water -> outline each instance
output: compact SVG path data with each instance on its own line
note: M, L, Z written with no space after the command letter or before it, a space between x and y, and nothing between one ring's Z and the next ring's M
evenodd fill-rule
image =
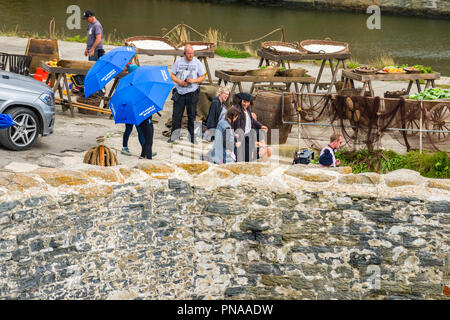
M80 7L82 12L87 9L95 11L105 30L105 36L111 35L114 39L140 35L161 35L162 26L170 29L178 23L183 22L204 33L211 27L219 30L234 42L244 41L258 38L284 24L288 41L299 41L309 39L323 39L328 36L334 40L348 42L353 57L361 62L366 62L371 58L378 55L389 55L401 64L420 64L427 65L444 75L450 75L450 21L426 18L381 15L381 30L370 30L365 26L369 15L344 12L316 11L267 7L260 8L242 5L222 4L214 4L198 2L162 0L77 0L76 4ZM0 28L12 30L18 25L19 30L44 34L48 34L50 18L55 17L57 32L68 36L85 35L86 22L82 21L80 30L67 30L66 19L70 16L65 12L68 6L76 3L72 0L24 0L20 1L0 0ZM282 36L279 32L262 41L280 40ZM190 32L192 39L196 33ZM255 47L260 47L258 42Z

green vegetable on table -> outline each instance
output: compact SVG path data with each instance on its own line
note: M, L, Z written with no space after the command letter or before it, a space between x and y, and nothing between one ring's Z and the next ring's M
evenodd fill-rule
M449 89L429 88L419 93L413 94L409 96L409 99L416 100L431 100L446 99L450 99L450 91Z
M432 73L434 72L431 67L427 66L419 65L414 65L413 67L420 70L420 73ZM408 64L404 64L399 67L401 68L406 68L411 67Z

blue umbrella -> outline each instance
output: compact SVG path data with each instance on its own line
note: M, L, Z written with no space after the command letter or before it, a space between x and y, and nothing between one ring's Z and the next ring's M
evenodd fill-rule
M7 114L1 114L0 112L0 129L4 129L15 125L15 123L11 115Z
M129 61L136 55L136 51L134 47L119 47L110 51L104 55L91 67L86 75L84 82L84 93L86 98L95 92L105 87L107 83L124 70Z
M141 66L130 74L121 79L117 88L110 101L109 105L116 123L123 123L139 125L143 121L155 113L162 110L165 102L171 90L174 86L167 67L157 66Z

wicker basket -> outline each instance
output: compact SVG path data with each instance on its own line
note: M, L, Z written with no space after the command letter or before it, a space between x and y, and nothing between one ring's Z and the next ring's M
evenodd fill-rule
M246 70L230 69L229 70L225 70L224 72L231 75L242 76L246 75L247 71Z
M76 99L77 102L84 104L90 105L95 107L99 107L102 100L101 98L94 98L90 97L87 99L86 99L83 97L78 96ZM82 108L78 108L78 112L84 114L97 115L97 112L92 110L87 110Z
M293 43L278 41L267 41L261 43L261 47L265 50L269 51L272 53L280 55L297 54L303 54L307 52L296 44L297 43ZM283 51L279 51L273 48L273 46L280 46L290 48L296 50L296 52Z
M155 36L134 36L124 40L126 46L131 46L133 45L132 42L137 41L153 40L157 41L161 41L167 44L173 48L175 51L176 47L170 40L169 40L163 37ZM150 49L153 50L164 50L162 49Z
M375 69L371 70L360 69L360 67L356 67L358 68L353 69L353 72L360 74L371 75L375 74L379 71Z
M402 68L408 73L412 73L416 74L417 73L421 73L421 70L417 69L413 69L409 67L405 67L407 68Z
M345 48L343 49L335 52L329 53L328 54L345 53L349 52L348 43L335 41L327 40L305 40L300 42L300 45L302 49L309 53L318 54L327 54L326 52L317 52L311 51L306 49L305 46L312 45L325 45L342 46Z
M180 50L185 47L184 46L188 44L194 47L194 52L198 52L199 51L203 52L206 51L210 51L214 52L215 48L216 50L216 46L214 43L197 41L185 41L176 46L176 48ZM201 49L196 49L195 46L204 46L207 48Z
M386 91L384 94L384 98L393 98L408 97L408 93L407 93L406 89L401 89L403 90L391 91Z
M279 72L281 76L288 77L301 77L305 76L306 72L308 72L304 69L300 68L296 69L289 69L282 71Z
M257 76L270 77L274 76L278 69L273 67L267 67L267 68L251 70L248 70L246 74L250 76Z

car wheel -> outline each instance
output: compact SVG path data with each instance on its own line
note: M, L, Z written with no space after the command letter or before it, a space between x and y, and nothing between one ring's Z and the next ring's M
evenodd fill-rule
M34 112L27 108L23 107L15 107L8 110L6 113L11 115L11 116L17 124L6 129L0 130L0 143L8 149L18 151L30 149L36 141L39 135L40 129L40 125L38 117Z

